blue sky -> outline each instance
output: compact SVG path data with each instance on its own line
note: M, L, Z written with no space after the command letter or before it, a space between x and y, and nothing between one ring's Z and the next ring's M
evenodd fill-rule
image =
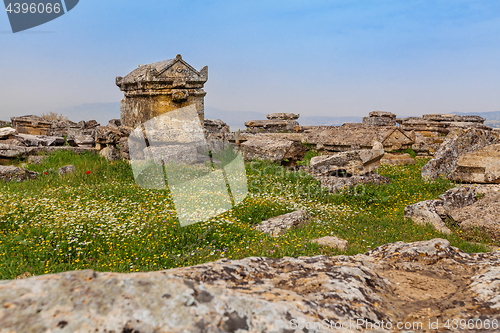
M180 53L186 61L199 70L207 64L209 68L209 80L206 85L206 105L224 110L269 112L293 112L311 116L362 116L373 110L391 111L400 116L432 113L500 111L500 1L271 1L149 0L143 1L81 0L71 12L51 22L24 32L12 34L6 13L0 13L0 120L18 115L33 114L89 103L119 102L123 95L114 84L115 76L124 76L139 65L171 58ZM70 118L80 120L76 114Z

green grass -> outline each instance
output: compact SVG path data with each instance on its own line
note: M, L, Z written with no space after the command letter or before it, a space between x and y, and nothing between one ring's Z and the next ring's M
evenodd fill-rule
M25 166L42 174L38 180L21 183L0 183L0 279L11 279L25 272L36 275L81 269L93 269L99 271L128 272L158 270L197 264L225 258L236 259L252 256L264 256L268 257L357 254L387 243L398 241L412 242L440 237L449 239L452 245L469 252L486 251L486 247L468 242L492 242L479 232L472 238L457 229L450 235L440 234L429 226L419 226L403 219L403 212L406 205L436 197L454 185L448 181L424 182L420 176L420 170L426 161L418 160L415 165L394 167L383 166L377 171L393 181L389 185L358 187L356 191L346 191L341 194L332 195L322 190L317 181L303 172L292 172L281 166L263 161L255 161L246 164L249 194L242 204L210 220L185 227L179 226L171 196L167 190L149 190L136 187L129 164L122 161L110 163L97 155L76 155L70 152L59 152L49 156L43 164ZM296 210L305 208L313 217L313 222L302 228L290 231L281 237L273 238L254 230L254 226L263 220ZM334 235L349 241L349 250L344 252L310 243L311 238ZM58 168L68 164L76 165L76 173L60 177L56 172ZM46 175L44 170L54 169Z

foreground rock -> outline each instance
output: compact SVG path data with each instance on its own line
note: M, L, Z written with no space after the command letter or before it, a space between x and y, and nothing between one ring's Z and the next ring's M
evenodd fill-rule
M423 178L437 179L440 176L449 177L456 168L459 155L465 154L489 145L500 143L500 134L494 131L472 128L463 129L459 128L451 131L446 138L445 142L441 146L439 150L435 153L433 158L423 167L421 173Z
M286 214L271 218L262 222L257 227L256 225L255 229L265 233L269 234L274 237L277 237L285 233L290 229L298 228L306 224L310 221L311 217L305 210L299 210L294 212Z
M324 256L276 259L272 258L248 258L240 260L222 260L201 265L156 272L127 274L101 273L88 270L32 277L25 279L0 282L0 304L1 332L139 332L143 333L164 332L270 332L394 332L398 322L409 324L413 332L437 332L436 327L429 328L429 322L437 322L443 332L446 319L459 318L463 319L480 318L483 323L497 319L500 314L500 286L496 282L500 273L500 252L492 253L468 254L450 246L446 239L433 240L408 244L400 242L384 245L363 255L328 257Z
M18 182L22 182L27 180L34 179L40 175L39 173L18 167L12 166L4 166L0 165L0 180L7 182L13 181Z
M484 147L458 157L457 162L457 166L452 173L450 178L457 181L476 183L500 183L500 144L495 144Z

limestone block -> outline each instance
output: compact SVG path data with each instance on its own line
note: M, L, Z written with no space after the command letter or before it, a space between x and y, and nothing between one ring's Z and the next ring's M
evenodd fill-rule
M474 183L500 183L500 144L493 144L459 156L458 155L456 168L451 175L451 179L459 181Z
M436 230L446 234L450 234L451 230L445 225L437 211L435 206L442 206L442 200L427 200L411 205L406 206L404 211L404 215L405 219L410 218L414 222L421 225L431 224Z
M119 159L118 152L115 146L111 145L109 145L105 147L99 152L101 156L105 157L108 161L113 161Z
M362 123L366 125L379 126L395 126L396 124L395 118L387 117L375 117L369 116L371 117L363 117L362 122Z
M288 113L273 113L271 114L266 114L266 118L272 120L295 120L299 118L300 116L300 114Z
M78 135L74 136L68 136L67 139L68 144L75 147L91 148L95 146L95 141L93 137L89 135Z
M385 153L382 159L381 160L381 164L394 165L411 165L415 164L415 161L409 154L405 153L404 154L398 153Z
M60 146L64 145L65 141L63 137L52 136L36 135L23 134L19 134L15 137L22 141L25 145L29 147L48 146Z
M369 113L369 117L383 117L387 118L396 119L396 115L390 112L384 111L373 111Z
M350 175L363 175L374 170L375 169L380 166L380 161L384 154L384 150L375 150L371 149L369 150L356 150L343 152L330 155L325 155L313 157L310 162L310 167L313 174L317 176L325 176L336 175L339 173L346 173Z
M457 128L452 130L446 138L445 142L441 145L439 150L435 153L433 158L427 164L422 167L421 173L423 178L428 178L435 179L442 175L449 178L451 174L457 167L458 156L465 154L489 145L500 143L500 134L496 132L472 128L462 129Z
M263 222L254 228L262 232L270 234L273 237L277 237L285 233L290 229L297 228L306 224L310 221L310 216L305 210L299 210L294 212L271 218Z
M308 149L299 142L283 139L275 140L264 137L253 136L241 144L241 151L246 162L256 158L261 159L265 159L277 162L286 162L286 160L291 163L301 160L304 156Z
M44 160L45 160L49 157L46 155L30 155L32 156L28 156L27 164L42 164Z
M0 165L0 179L6 182L14 181L17 182L22 182L28 180L37 178L40 174L36 172L13 166L6 166Z
M319 245L324 246L328 246L334 248L336 248L342 251L347 251L348 249L348 241L345 240L337 237L331 236L326 236L321 238L313 239L312 238L311 243L316 243Z
M58 174L61 176L67 174L71 174L75 172L76 171L76 167L73 165L67 165L58 169Z
M51 125L52 127L52 122L46 120L38 116L34 115L29 115L31 116L13 117L11 119L12 127L16 129L18 133L34 135L50 135Z
M366 185L371 184L375 185L388 184L390 183L390 179L380 175L373 172L371 172L364 175L356 175L348 177L344 176L313 176L321 182L321 187L328 189L330 193L341 192L353 188L356 193L362 193L364 190L356 188L359 185Z
M5 128L0 128L0 139L7 139L11 136L17 135L19 133L14 128L8 127L3 127Z
M496 192L488 193L480 200L471 205L451 211L450 216L463 228L467 230L476 227L480 227L488 233L493 239L500 240L500 193Z

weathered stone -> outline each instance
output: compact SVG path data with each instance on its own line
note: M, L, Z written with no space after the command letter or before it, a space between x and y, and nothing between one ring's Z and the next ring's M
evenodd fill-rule
M212 119L204 119L204 129L207 143L209 147L208 149L214 152L222 151L228 146L229 142L229 138L230 128L226 123L219 119L214 120Z
M18 167L12 166L4 166L0 165L0 178L6 182L14 181L17 182L22 182L27 180L34 179L40 175L39 173Z
M444 238L406 244L401 242L384 245L366 253L353 256L330 256L270 258L253 257L240 260L221 260L200 265L155 272L122 274L87 270L44 275L0 282L0 298L3 332L47 332L59 330L69 332L194 332L192 333L255 332L283 333L288 332L394 332L395 323L412 323L414 332L433 331L428 329L428 323L445 318L479 318L490 323L500 315L500 286L497 281L500 271L500 253L468 254L452 246ZM382 329L371 329L369 324L383 322ZM323 317L334 326L321 325ZM302 330L306 323L316 327ZM385 328L388 321L393 325L393 329ZM355 326L359 319L363 325Z
M18 144L6 144L0 143L0 158L10 159L21 158L26 157L28 152L28 148L23 145L20 145L18 140Z
M246 161L249 161L256 158L261 159L265 159L277 162L294 163L298 160L301 160L304 156L308 149L299 142L288 140L271 140L267 138L263 138L255 136L241 144L241 149L243 157Z
M384 154L384 150L371 150L357 150L333 154L334 155L325 155L313 157L310 162L310 169L314 176L335 176L337 177L345 174L348 175L363 175L374 170L375 169L380 166L380 161Z
M422 119L431 121L446 122L458 122L479 123L484 123L485 119L479 116L460 116L453 114L427 114L422 116Z
M99 152L100 155L104 157L109 161L114 161L118 159L119 159L118 151L116 147L112 145L109 145L105 147Z
M457 161L457 165L455 169L451 174L450 178L457 181L476 183L500 183L500 144L493 144L462 155L458 156Z
M436 137L437 136L426 137L419 132L415 132L415 142L412 146L413 151L415 152L417 156L426 157L431 157L438 151L445 140L445 138L440 136Z
M427 200L411 205L406 206L404 211L404 215L405 219L410 217L413 222L422 225L431 224L433 228L440 232L447 234L451 234L451 230L446 226L441 217L438 213L436 209L437 206L442 206L442 200Z
M123 135L119 129L117 128L112 128L108 126L102 127L103 126L99 126L95 128L95 142L101 144L107 145L109 144L113 144L111 145L117 144Z
M415 164L415 161L409 154L405 153L385 153L382 159L381 160L381 164L394 165L411 165Z
M440 195L438 200L429 200L420 202L406 207L404 214L405 218L410 218L416 223L424 225L430 223L435 229L444 233L449 233L450 231L445 225L443 220L450 216L451 212L455 210L470 206L477 201L476 186L464 185L459 187L453 188Z
M85 127L86 129L90 129L94 128L98 126L100 126L100 124L95 120L93 119L85 122Z
M107 127L117 130L119 130L119 128L121 125L121 120L119 119L112 119L110 120L109 121Z
M170 111L194 104L198 113L201 122L204 118L204 98L206 94L202 88L208 77L208 66L197 71L182 59L181 55L177 55L176 58L158 62L147 65L142 65L124 77L116 77L116 84L124 94L120 109L122 125L128 126L133 128L151 119Z
M500 134L493 131L489 131L472 128L467 129L455 129L449 134L439 150L434 154L434 158L429 161L422 169L421 173L423 178L437 179L439 176L450 177L457 165L458 156L492 144L500 143Z
M373 145L372 149L375 150L383 150L384 148L382 144L383 143L381 143L377 141L373 144Z
M74 136L68 136L67 139L68 144L75 147L79 147L90 148L94 147L95 143L95 141L93 137L89 135L78 135Z
M387 118L395 119L396 117L396 115L390 112L384 111L373 111L369 113L369 117L374 118L382 117Z
M500 240L500 193L495 192L488 193L480 200L471 205L451 211L450 214L454 221L458 223L463 229L468 230L475 227L479 227L488 233L493 238L496 240Z
M266 118L272 120L295 120L299 118L300 116L300 114L288 113L273 113L271 114L266 114Z
M447 123L443 122L443 124L447 124L450 130L454 128L473 128L487 130L492 130L492 128L491 127L480 123L474 122L451 122Z
M11 136L17 135L19 133L14 128L8 127L3 127L5 128L0 128L0 139L7 139Z
M58 169L58 174L61 176L67 174L71 174L75 172L76 171L76 167L73 165L67 165Z
M64 145L65 141L66 140L62 137L53 136L35 135L23 134L19 134L15 137L23 142L26 146L30 147L47 146L60 146Z
M371 149L375 142L380 142L386 151L390 151L402 149L409 149L414 142L407 134L402 132L397 126L372 126L353 123L355 124L345 124L341 126L319 126L314 130L310 132L305 132L304 136L307 143L316 145L317 150L325 152L340 152L361 149Z
M435 121L454 121L454 119L458 116L454 114L426 114L422 116L423 121L424 120Z
M374 185L389 184L391 179L372 172L363 175L358 175L347 177L339 175L340 176L315 176L316 179L320 181L322 187L328 189L331 193L340 192L353 188L355 188L355 193L363 192L356 187L359 185L365 185L372 184Z
M129 146L128 141L128 137L122 137L119 142L119 149L120 155L123 159L128 160L130 160Z
M305 210L299 210L294 212L271 218L261 223L254 228L264 233L269 234L274 237L277 237L285 233L290 229L298 228L310 222L310 216Z
M396 124L395 118L387 117L375 117L369 116L371 117L363 117L362 122L364 125L379 126L395 126Z
M46 155L31 155L33 156L28 156L27 163L30 164L41 164L49 157Z
M11 118L12 127L16 129L19 133L23 134L40 135L51 135L50 131L52 122L46 120L38 116L32 115L28 115L30 116L14 117Z
M331 236L326 236L324 237L319 238L315 239L313 239L309 242L313 243L317 243L319 245L324 246L328 246L334 248L336 248L342 251L347 251L348 249L348 241L345 240L337 237Z
M276 119L272 120L253 120L245 122L245 125L251 133L259 133L261 132L266 133L273 133L287 131L293 131L294 127L299 125L299 123L293 120L280 120Z
M473 204L477 201L477 194L475 186L465 185L450 189L438 197L442 202L442 206L445 212L448 214L453 210L469 206Z

